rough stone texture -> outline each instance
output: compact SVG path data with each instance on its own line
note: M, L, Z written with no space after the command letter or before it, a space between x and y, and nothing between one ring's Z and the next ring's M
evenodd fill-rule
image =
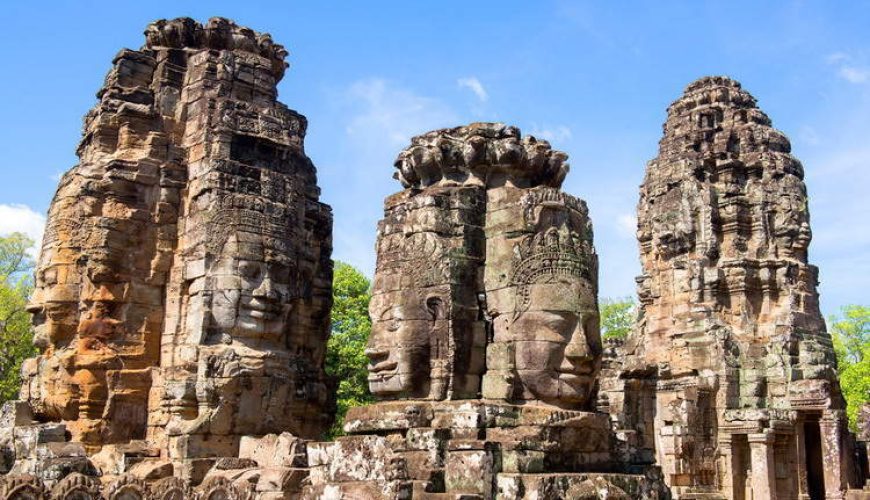
M51 205L30 308L40 355L24 363L21 397L0 409L0 500L23 499L428 499L549 498L870 499L860 480L869 476L870 404L860 412L858 442L847 430L834 353L818 307L817 270L806 261L810 232L802 166L789 152L790 144L738 83L723 77L702 78L670 107L658 157L649 163L637 212L643 274L637 281L643 314L628 340L601 342L597 302L598 266L586 204L559 189L569 169L565 153L503 124L477 123L416 136L394 163L403 190L387 198L377 237L377 262L370 310L373 326L368 348L370 389L380 402L348 411L344 436L333 442L314 442L334 417L333 384L322 371L331 303L331 211L319 199L314 166L304 153L305 118L276 101L287 52L268 37L217 17L202 25L187 18L150 24L143 49L120 51L85 123L79 164L64 175Z
M146 44L139 50L122 50L115 58L95 108L86 115L78 165L64 175L50 208L31 307L39 356L25 362L21 401L4 410L0 441L14 448L14 472L36 474L54 489L91 487L62 476L97 465L106 477L135 469L137 476L151 480L173 474L197 484L219 457L238 457L241 438L287 433L304 438L318 437L333 418L332 387L323 370L331 300L331 209L319 201L315 169L302 148L307 120L277 101L276 85L285 72L287 52L268 37L218 17L203 25L185 18L152 23L145 32ZM68 439L85 447L59 446ZM210 488L227 488L217 478Z
M697 498L698 494L722 495L726 498L795 498L824 490L828 498L841 498L845 489L854 482L853 463L833 349L818 306L817 269L806 261L811 236L803 167L790 153L790 144L739 83L724 77L705 77L691 84L669 108L658 156L648 164L638 207L638 228L643 274L637 279L641 308L640 321L623 346L613 345L599 405L610 412L623 437L627 458L639 464L655 460L663 469L665 479L677 498Z
M585 203L558 189L568 170L567 156L534 137L522 137L516 128L488 122L440 130L417 136L396 160L397 177L406 189L385 199L385 217L378 225L377 260L370 310L373 326L368 349L371 392L382 402L349 410L344 424L347 435L334 442L308 444L310 484L303 489L303 498L551 498L562 496L587 498L662 498L667 494L653 467L626 468L619 460L608 414L591 411L602 350L597 313L597 259L592 243L592 230Z

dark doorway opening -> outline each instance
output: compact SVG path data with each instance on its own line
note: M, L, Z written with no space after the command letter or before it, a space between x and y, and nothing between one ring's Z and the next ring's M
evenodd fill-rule
M809 420L804 423L804 432L806 463L808 491L811 500L824 500L825 496L824 477L824 469L820 428L817 420Z
M747 483L751 475L751 462L750 451L746 434L740 435L735 434L732 439L732 452L734 455L734 464L735 470L732 471L733 479L733 500L745 500L747 497Z

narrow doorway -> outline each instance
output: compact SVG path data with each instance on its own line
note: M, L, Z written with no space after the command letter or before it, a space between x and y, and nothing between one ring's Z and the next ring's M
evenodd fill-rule
M734 470L731 471L733 480L733 500L745 500L748 498L752 498L751 491L748 491L749 485L748 479L751 477L751 460L749 447L746 434L735 434L732 439L732 452L734 455Z
M808 491L811 500L824 500L825 496L824 477L824 467L822 453L822 447L820 429L818 421L808 420L804 424L804 432L807 478Z

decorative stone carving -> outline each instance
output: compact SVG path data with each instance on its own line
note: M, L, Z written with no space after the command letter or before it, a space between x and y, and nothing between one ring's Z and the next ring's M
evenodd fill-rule
M396 160L397 177L407 189L386 199L384 219L378 224L377 261L370 311L373 323L368 349L371 392L382 402L348 410L344 430L349 434L329 443L308 443L309 485L302 489L302 498L433 498L445 495L467 498L530 498L572 495L584 498L611 498L628 491L635 498L664 498L665 492L653 469L626 470L618 461L608 415L591 411L602 350L597 311L597 262L585 203L557 189L568 170L567 155L532 137L523 138L515 127L477 123L464 127L434 131L415 138Z
M140 479L125 475L109 483L104 489L104 498L107 500L149 500L151 497L149 488L145 481Z
M221 477L214 477L212 478L207 478L201 485L197 487L196 492L199 498L208 499L216 499L223 498L235 500L254 500L254 492L250 489L232 482L225 478Z
M268 37L218 17L203 25L187 18L151 23L144 48L119 52L98 96L99 104L85 117L84 136L78 150L80 163L64 175L50 208L30 309L34 314L35 340L42 354L25 362L21 397L33 411L27 418L16 418L12 434L0 438L11 449L17 435L34 437L16 448L16 472L34 472L52 483L71 470L85 471L92 461L107 475L123 474L135 466L137 475L153 480L171 473L197 484L220 457L238 457L241 438L286 432L306 439L320 436L334 417L333 387L323 368L331 302L331 209L320 201L314 166L303 150L307 119L277 101L276 85L285 73L287 52ZM79 457L56 445L52 425L86 448ZM85 487L65 478L55 487ZM135 488L131 479L114 489ZM178 496L173 486L164 496Z
M669 108L658 156L648 164L638 207L638 232L643 273L637 280L641 309L639 324L623 345L613 348L601 400L620 430L627 459L636 463L647 463L655 457L676 499L711 493L742 499L745 491L764 498L795 498L799 495L817 495L820 488L839 496L853 481L850 453L840 453L848 439L840 416L844 405L836 377L834 352L818 306L817 269L807 263L807 249L811 236L802 165L791 154L788 140L756 105L755 99L731 78L708 76L693 83ZM807 463L819 464L807 482Z
M46 490L42 481L38 477L31 475L23 474L21 475L12 475L0 477L0 499L7 500L44 500L47 496Z
M421 189L435 185L468 185L493 187L509 183L518 187L528 187L542 185L559 188L569 170L566 153L552 149L547 141L539 140L531 136L522 137L518 128L501 124L485 123L473 123L467 126L437 130L412 138L411 145L400 153L395 163L396 172L394 176L404 188Z
M188 484L180 478L176 477L167 477L162 479L155 481L151 487L152 497L156 500L183 500L193 497Z
M592 243L592 230L585 203L554 188L542 187L523 189L506 186L488 190L486 235L487 261L485 279L488 314L492 321L493 341L487 348L487 371L483 388L484 397L519 402L541 402L568 409L589 409L592 401L592 389L600 367L601 345L597 305L597 259Z
M98 479L77 473L72 473L61 480L51 489L51 498L59 500L101 500L101 486Z

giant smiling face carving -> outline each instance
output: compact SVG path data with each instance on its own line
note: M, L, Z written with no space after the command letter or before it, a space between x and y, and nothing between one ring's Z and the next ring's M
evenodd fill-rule
M548 403L571 406L580 406L588 402L599 366L602 351L595 298L589 286L581 280L569 275L547 276L546 281L528 284L528 307L519 313L509 326L509 337L515 341L515 360L518 377L523 387L537 399Z
M229 237L219 257L210 269L212 328L217 332L235 339L258 339L279 340L286 333L293 295L293 280L291 267L285 262L271 257L264 247L263 238L258 235L240 231Z

